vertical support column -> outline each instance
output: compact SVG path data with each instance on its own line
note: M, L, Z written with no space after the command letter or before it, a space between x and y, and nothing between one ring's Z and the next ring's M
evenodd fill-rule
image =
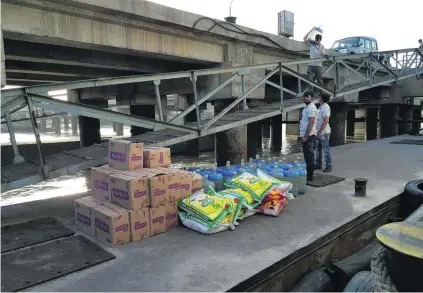
M412 128L412 123L410 120L414 119L413 118L413 106L411 105L400 105L399 108L399 116L401 121L398 125L398 134L400 135L404 134L408 134L410 133ZM411 122L405 123L403 122L405 121L409 121Z
M343 145L345 142L346 118L347 114L346 103L343 103L330 103L331 110L330 125L331 129L330 142L330 146L334 146Z
M13 128L13 124L9 111L6 111L5 114L6 121L10 137L10 139L14 153L13 163L16 164L22 163L26 161L25 160L19 153L17 142L15 136L14 130Z
M0 87L3 88L6 84L6 78L5 61L4 42L3 43L2 29L0 28L0 68Z
M257 141L257 149L262 149L263 132L262 128L263 126L263 121L257 121L257 130L256 134L255 134L257 138L256 143Z
M198 158L199 156L199 139L195 138L184 143L184 148L183 152L186 156ZM196 123L197 119L196 111L194 110L193 110L185 116L188 123ZM189 97L190 101L192 97ZM188 127L192 127L194 126L190 126Z
M40 118L39 123L39 131L41 132L45 132L47 128L46 123L47 125L46 121L47 123L47 118Z
M252 122L254 123L247 124L247 157L250 158L254 158L257 154L258 143L259 137L258 133L262 131L259 131L259 130L261 126L259 122ZM261 144L261 139L260 141L260 146Z
M116 130L115 132L117 136L123 136L124 132L124 128L122 123L116 123Z
M395 136L399 135L398 134L398 125L396 119L397 121L398 115L398 105L394 104L384 104L380 106L380 137L383 138Z
M276 150L280 150L282 145L282 115L278 115L271 118L272 128L272 147Z
M66 131L69 130L69 117L66 113L63 117L64 130Z
M262 129L263 137L266 138L270 138L270 126L271 122L270 118L268 118L263 120Z
M219 166L224 166L228 160L232 164L236 164L240 163L241 159L247 160L247 125L236 127L216 134L216 161ZM215 112L220 112L228 105L233 101L227 100L222 100L216 103L217 111ZM240 103L228 112L235 112L241 110L243 107L242 103Z
M155 106L153 105L131 105L129 106L130 110L130 115L132 115L146 118L150 119L155 120ZM133 126L131 126L131 136L134 136L143 134L147 132L152 131L150 129L141 127Z
M413 120L422 120L422 107L420 106L414 106L413 111ZM418 133L420 128L421 128L422 123L421 121L419 122L413 122L412 125L412 132L413 134L417 134Z
M354 136L355 126L355 110L347 110L347 134L345 134L349 137L353 137Z
M60 116L55 116L51 118L53 119L52 120L53 128L56 134L60 134L61 132L61 121Z
M378 118L378 109L376 108L368 108L366 111L366 140L372 140L377 139Z
M49 174L48 168L47 168L44 155L42 151L41 141L37 123L36 120L36 112L31 99L27 94L27 101L28 107L30 114L31 122L33 129L37 146L37 149L39 154L40 166L42 174L45 179L48 178Z
M77 116L70 114L69 113L71 125L72 135L76 136L78 133L78 116ZM79 94L78 90L67 90L67 100L70 102L78 102L79 100Z
M87 117L83 116L79 116L79 125L80 143L81 147L85 147L100 143L101 141L100 124L100 120L95 118ZM98 107L107 107L107 100L80 100L79 103Z

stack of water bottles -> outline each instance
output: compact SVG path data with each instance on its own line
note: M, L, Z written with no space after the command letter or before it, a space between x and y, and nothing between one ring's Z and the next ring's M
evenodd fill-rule
M279 160L272 158L268 158L267 160L261 159L257 155L255 159L251 158L246 164L243 159L239 165L230 165L229 160L225 167L219 167L219 169L215 163L215 167L211 169L193 168L187 170L193 172L200 174L203 179L202 183L204 192L208 192L209 188L211 187L218 192L225 189L224 183L246 172L257 176L259 171L262 175L264 173L278 180L292 183L293 187L290 192L295 196L303 194L306 192L307 175L305 162L299 157L293 162L287 163L285 159Z

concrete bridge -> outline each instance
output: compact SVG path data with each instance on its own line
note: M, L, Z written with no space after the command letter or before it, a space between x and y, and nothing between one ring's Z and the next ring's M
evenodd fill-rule
M378 108L384 136L390 136L411 130L411 121L405 128L397 127L396 116L408 121L417 111L412 105L419 102L413 98L423 96L422 79L417 79L422 73L422 51L412 49L389 52L395 58L388 67L377 61L377 55L343 56L331 52L329 58L324 58L324 83L323 87L305 78L308 61L308 48L305 43L214 20L146 1L132 0L101 1L89 0L44 1L28 0L2 0L2 66L2 76L6 76L5 84L32 86L25 89L2 91L2 118L7 119L6 111L13 112L27 106L28 99L17 108L10 104L24 94L38 107L78 114L82 148L100 143L99 130L99 118L132 125L131 132L135 139L140 139L154 145L169 145L190 140L188 148L195 153L198 149L198 138L217 133L224 150L229 142L239 141L239 145L233 145L230 152L222 151L218 161L235 160L247 154L247 132L257 132L259 121L272 118L273 124L278 125L282 120L281 114L296 111L304 105L292 97L307 87L314 87L333 96L332 102L334 131L332 138L334 146L345 141L345 123L348 106L354 105L368 108L369 121L373 121L368 129L371 139L377 127ZM182 122L168 121L165 109L175 109L175 105L166 105L166 95L176 95L179 102L176 108L183 111ZM198 123L199 111L206 106L205 101L213 103L217 117ZM61 103L45 97L46 91L68 89L68 102ZM108 100L114 100L118 106L129 107L129 114L107 112ZM50 165L61 174L76 169L63 163ZM78 166L91 166L79 160L94 149L68 154L78 158ZM22 169L16 164L2 182L9 182ZM273 136L279 145L279 128L275 127ZM27 167L37 173L40 166L31 162L32 166ZM51 176L46 174L45 162L41 162L44 178ZM178 140L166 127L177 131ZM144 134L151 130L165 129L153 134ZM189 130L176 126L185 123ZM416 114L413 119L422 119ZM218 119L222 120L210 128Z

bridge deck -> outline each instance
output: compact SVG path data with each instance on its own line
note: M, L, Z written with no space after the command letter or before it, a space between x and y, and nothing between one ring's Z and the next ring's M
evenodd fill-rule
M45 160L50 172L49 178L55 178L59 176L83 170L106 163L108 155L108 142L100 144L64 152L57 154L46 156ZM275 116L281 114L280 109L280 103L272 103L267 105L232 113L227 113L206 131L203 136L212 134L243 125ZM36 158L21 164L3 166L1 175L2 185L2 191L6 191L42 181L38 158ZM129 138L130 140L143 142L147 146L168 146L194 139L199 137L198 134L188 134L185 132L172 129L162 129L156 131L147 133ZM288 100L284 100L284 113L286 113L301 108L305 105L298 99L292 99ZM186 126L194 128L197 124L189 122ZM210 120L201 120L202 126Z

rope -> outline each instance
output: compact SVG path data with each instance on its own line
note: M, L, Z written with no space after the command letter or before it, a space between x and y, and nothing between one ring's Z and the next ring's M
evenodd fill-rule
M375 281L374 291L377 292L398 292L398 291L389 274L386 264L385 260L386 252L385 248L382 247L373 254L371 262L371 269L372 275Z

